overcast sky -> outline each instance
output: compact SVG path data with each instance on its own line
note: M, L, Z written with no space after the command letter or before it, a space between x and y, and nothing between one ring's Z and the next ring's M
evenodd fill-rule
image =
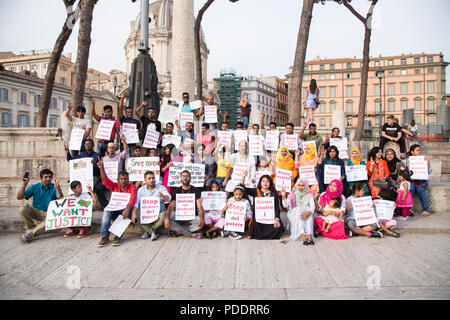
M216 0L205 14L202 24L210 54L208 61L208 79L218 76L221 69L233 69L239 74L244 75L284 77L293 62L303 0L241 0L235 4L225 0ZM450 0L380 0L376 6L374 17L375 28L372 33L371 56L384 56L414 53L443 53L445 61L450 61L450 18ZM65 20L65 10L62 0L0 0L0 51L12 51L17 53L34 49L43 49L52 48ZM307 61L318 57L325 58L362 57L363 38L364 34L362 23L358 20L344 7L332 2L324 4L315 4L307 54ZM89 66L106 73L113 69L126 70L123 46L130 32L130 21L135 19L139 12L139 1L133 4L130 0L99 0L95 8ZM73 62L76 54L78 30L76 26L64 52L73 52ZM361 13L365 15L369 7L369 0L353 0L352 4ZM199 10L205 0L195 0L195 13ZM450 85L447 80L447 93Z

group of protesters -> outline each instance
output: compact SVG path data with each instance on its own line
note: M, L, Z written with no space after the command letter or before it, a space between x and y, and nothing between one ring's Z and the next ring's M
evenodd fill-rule
M140 238L156 240L163 228L167 229L169 237L214 238L219 236L240 239L245 235L252 239L281 239L287 228L290 241L300 240L304 245L313 245L319 235L332 239L346 239L354 235L382 239L383 235L400 236L395 230L398 219L405 220L412 215L412 196L417 193L423 208L422 217L431 214L426 191L429 185L427 180L413 180L409 158L421 156L421 147L417 144L411 145L405 154L405 136L416 138L417 133L400 127L393 116L388 116L378 146L371 148L365 160L359 148L341 148L335 142L346 138L341 136L339 128L334 128L324 139L318 134L313 112L319 104L319 87L311 81L305 105L305 121L300 131L296 133L293 123L286 123L282 135L276 122L270 122L267 129L264 124L264 113L261 113L260 123L252 123L251 106L247 94L243 93L240 103L241 119L234 128L229 128L228 114L215 104L213 95L208 96L198 109L191 109L188 92L183 93L179 111L191 113L196 121L181 123L179 115L172 122L162 123L158 120L156 109L144 102L135 108L124 108L125 94L121 95L117 120L113 116L112 106L103 107L103 117L95 113L95 101L91 102L92 117L100 125L102 121L114 121L109 139L99 139L95 151L95 142L90 137L93 120L85 118L86 110L83 106L76 107L74 116L70 105L66 114L73 127L85 130L80 150L71 150L64 145L68 161L89 158L92 163L93 186L86 186L89 193L85 195L80 181L70 181L72 197L92 200L102 212L101 236L98 246L102 247L110 242L110 225L120 216L143 229ZM53 172L46 168L40 174L41 182L27 188L28 179L24 179L17 196L18 200L34 198L32 205L23 205L18 209L27 230L21 237L22 241L28 243L44 230L47 210L50 202L64 197L59 180L53 183ZM356 220L353 202L362 197L395 202L395 219L378 219L373 223L363 225ZM159 161L159 174L153 171L146 171L140 181L130 181L126 160L141 157L157 157ZM179 175L179 187L172 186L169 182L172 167L179 163L194 163L204 165L204 181L202 187L192 185L192 172L185 170ZM194 194L195 219L181 221L177 219L177 195ZM147 197L159 198L159 215L153 223L140 223L141 201ZM242 232L226 229L226 216L229 209L243 203L245 215ZM270 223L257 221L255 203L257 198L273 198L272 219ZM122 210L108 210L109 192L130 194L128 203ZM204 191L224 193L224 202L212 209L204 208ZM367 178L359 181L348 181L346 167L365 167ZM127 138L123 131L123 124L134 124L139 137L139 143L127 143ZM216 106L219 123L205 123L204 118L204 106ZM142 147L148 129L160 133L155 148ZM88 233L87 227L71 227L66 230L64 237L76 236L83 239ZM104 167L109 162L117 163L118 171L116 179L109 178ZM397 143L404 159L392 148L384 148L388 140ZM337 176L329 180L327 166L337 167ZM179 144L164 142L170 136L180 137ZM122 235L114 235L112 246L120 245ZM252 145L257 140L259 149L258 153L253 152ZM303 175L307 168L311 169L312 177ZM429 159L425 157L429 174L431 170ZM284 225L281 216L283 211L287 212ZM230 139L222 139L228 131ZM288 172L288 181L282 175Z

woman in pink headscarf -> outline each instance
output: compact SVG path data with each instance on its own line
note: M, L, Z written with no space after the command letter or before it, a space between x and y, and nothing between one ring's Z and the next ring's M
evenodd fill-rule
M345 197L342 195L343 191L343 185L341 180L335 179L328 186L325 192L319 195L317 192L315 199L316 205L316 213L322 214L326 206L330 203L332 199L339 197L342 199L340 210L345 214L346 204ZM320 234L328 238L337 240L342 239L347 239L348 237L345 232L344 226L344 222L341 220L332 224L328 232L323 232L322 228L324 219L320 216L315 218L314 222L316 226L315 232L315 236L318 236Z

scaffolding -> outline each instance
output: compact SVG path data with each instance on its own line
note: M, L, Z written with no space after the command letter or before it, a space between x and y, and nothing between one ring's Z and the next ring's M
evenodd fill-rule
M241 77L237 76L234 70L227 71L221 70L219 78L214 79L218 85L218 93L221 104L220 105L221 113L228 112L227 121L229 124L229 128L235 128L236 122L240 120L240 109L239 104L241 93ZM219 125L221 125L224 119L219 119Z

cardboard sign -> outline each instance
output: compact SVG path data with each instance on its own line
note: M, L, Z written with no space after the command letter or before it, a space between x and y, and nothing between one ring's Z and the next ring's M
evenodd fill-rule
M315 167L311 165L312 166L301 166L298 168L299 172L299 177L308 181L309 186L316 185L318 184L318 182L316 178Z
M109 141L110 140L113 127L114 127L115 121L107 120L101 119L103 120L101 120L96 133L96 139Z
M330 138L330 146L336 146L339 152L348 150L348 141L346 137L342 138Z
M375 208L375 212L378 219L381 220L392 220L395 208L395 202L391 201L375 199L374 201L373 199L373 204Z
M140 223L143 224L149 224L157 220L159 216L160 210L160 198L156 197L143 197L142 199L141 197L140 208Z
M126 169L129 175L129 180L133 182L140 182L144 181L145 172L150 171L154 172L157 183L160 179L160 159L157 157L135 157L133 158L128 158L126 164Z
M346 166L345 169L346 174L346 178L348 182L361 181L369 180L368 179L367 169L365 165L359 165L357 166Z
M250 135L249 138L249 154L255 156L259 156L264 155L263 144L262 137L258 135Z
M377 223L377 218L375 214L373 207L372 209L373 204L371 196L355 198L351 200L354 214L357 226L363 226Z
M312 141L304 141L302 142L303 150L305 150L305 146L308 145L313 145L315 149L315 155L318 155L318 152L316 143L313 139Z
M114 234L119 237L121 237L131 222L131 220L127 218L125 219L124 220L122 214L121 216L120 214L111 226L108 231Z
M156 149L157 147L160 134L159 132L151 130L148 127L147 130L142 146L145 148L154 148Z
M187 122L192 122L193 124L194 114L195 113L189 112L182 112L180 118L180 126L181 130L185 130L185 126Z
M180 221L186 221L195 220L195 194L177 194L176 197L176 213L175 220Z
M129 193L117 192L113 192L112 191L110 200L107 206L104 210L107 211L118 211L122 210L126 208L130 200L131 194Z
M296 134L285 134L284 137L284 141L285 145L290 151L294 151L298 149L298 135Z
M73 128L71 132L70 140L69 145L69 150L74 150L79 151L81 150L82 142L85 132L85 130L83 129Z
M192 102L190 102L191 111L192 110L196 110L200 108L201 108L202 102L201 100L196 100Z
M165 134L163 137L161 145L164 147L170 144L174 144L175 147L178 148L180 147L182 138L179 136L174 135L170 135Z
M285 188L286 192L290 193L291 191L291 183L292 171L278 168L276 171L276 190L281 192L283 187Z
M139 143L139 136L137 128L137 125L134 123L123 123L122 126L122 132L126 138L126 143L129 144L134 144Z
M277 130L268 130L266 133L266 150L269 151L278 151L279 145L279 138L280 132Z
M255 218L258 223L267 224L274 224L275 220L275 212L274 197L258 197L256 198L255 199Z
M94 187L93 176L93 169L92 158L79 158L81 159L69 160L69 174L70 184L74 181L79 181L82 185L82 193L88 193L88 186ZM73 194L73 192L70 188L69 194Z
M413 175L411 177L412 180L427 180L429 179L428 172L428 164L424 156L412 156L410 157L409 158L409 168L412 172L413 170Z
M219 211L222 210L226 202L226 192L222 192L218 191L218 192L207 191L201 193L202 201L202 206L205 211L215 210Z
M105 161L104 164L105 173L110 180L117 183L119 168L119 161Z
M162 103L158 119L161 123L165 125L170 122L170 123L174 123L175 120L178 119L179 115L179 101L175 99L171 98L163 98L163 103Z
M191 177L191 185L195 187L203 187L205 179L205 164L182 163L174 162L172 166L171 166L169 170L168 187L179 187L182 185L181 180L181 173L186 170L190 171Z
M82 198L69 197L56 200L50 202L47 211L45 227L45 230L53 230L62 228L81 227L87 227L91 226L93 201L91 197Z
M341 176L341 167L337 165L327 165L326 163L324 171L324 184L328 184L332 182L331 181L336 179L339 180L340 180Z
M235 183L235 184L239 184L240 183L244 172L247 171L248 173L245 180L245 184L250 183L250 167L251 165L247 163L236 163L234 167L233 166L233 171L231 179L231 181Z
M224 226L224 230L229 231L240 232L244 232L245 228L245 221L246 209L247 203L242 201L234 203L229 203L226 211Z
M227 147L230 149L231 149L233 133L232 131L217 131L218 135L218 145Z
M246 141L246 143L248 138L248 134L247 130L235 130L233 133L234 138L235 142L235 150L238 151L239 151L239 145L241 141Z
M208 106L204 106L204 113L205 113L204 117L204 121L207 123L216 123L218 122L217 111L217 106L213 105L206 105Z

